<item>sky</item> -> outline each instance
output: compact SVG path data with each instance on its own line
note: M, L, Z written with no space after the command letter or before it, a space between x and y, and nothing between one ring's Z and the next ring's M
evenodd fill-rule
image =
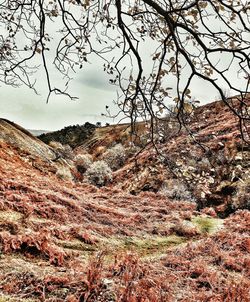
M1 118L5 118L11 120L27 129L48 130L57 130L69 125L80 124L87 122L96 123L96 122L109 123L114 123L112 119L104 117L100 114L105 113L105 106L108 105L114 113L116 110L114 103L117 97L117 88L109 83L109 77L103 72L102 64L95 62L85 65L75 76L70 85L69 92L78 97L75 101L63 96L51 96L48 103L46 103L47 94L48 92L45 79L41 76L38 77L37 84L38 95L32 90L24 86L15 88L1 84L0 95L1 100L0 104ZM205 83L199 83L198 80L193 93L194 97L204 103L214 100L215 96L209 87L206 87ZM52 74L51 81L55 83L57 82L56 76Z
M71 81L68 92L79 98L73 101L65 96L51 96L48 103L46 102L47 98L48 90L44 73L39 72L37 75L37 90L39 94L35 94L34 91L23 86L18 88L14 88L1 83L0 90L0 106L1 118L5 118L11 120L27 129L40 130L57 130L69 125L82 124L86 122L97 123L95 122L110 123L117 122L104 117L100 114L105 113L105 106L108 105L115 114L116 110L114 103L117 97L117 88L109 83L109 78L103 70L103 62L92 56L89 61L80 69L74 75L74 79ZM201 80L196 79L192 88L192 96L203 104L218 99L218 93L213 90L210 85ZM52 67L50 71L52 86L62 85L63 81L58 76ZM145 51L150 52L150 47L146 47ZM48 57L51 59L53 55L48 52ZM36 54L37 61L40 54ZM51 28L52 36L53 32Z
M15 122L28 129L56 130L72 124L83 124L88 121L94 123L99 121L104 122L113 122L100 115L104 112L106 103L111 106L116 97L116 91L115 87L109 84L107 78L100 65L90 64L80 71L72 81L69 92L78 97L78 100L71 100L64 96L56 96L52 95L47 104L46 101L48 91L46 85L42 85L37 81L37 88L39 95L35 94L34 91L24 86L16 88L2 84L0 91L0 97L1 117ZM56 82L55 77L52 76L52 81ZM45 84L45 78L40 81Z

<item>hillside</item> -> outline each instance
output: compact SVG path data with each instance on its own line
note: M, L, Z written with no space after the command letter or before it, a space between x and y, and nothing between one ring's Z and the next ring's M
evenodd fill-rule
M187 125L187 129L183 128L179 131L179 126L173 123L171 127L166 127L165 141L157 146L155 151L150 145L134 159L128 160L124 167L114 173L114 181L118 187L131 193L136 194L142 191L164 192L171 195L174 188L181 186L185 191L189 191L201 208L211 206L222 215L227 215L239 208L245 208L250 209L250 140L249 136L250 130L250 122L245 122L245 142L242 138L237 117L232 114L231 110L221 102L218 101L196 109ZM99 145L107 148L116 141L116 143L123 143L125 137L129 135L125 125L120 125L116 130L111 128L103 129L103 134L96 131L95 136L84 144L94 156L98 155ZM142 142L145 131L145 125L138 124L138 136ZM233 99L234 106L237 106L237 100ZM244 101L250 103L250 98Z
M4 119L0 119L0 141L2 141L10 144L17 147L21 150L25 152L27 151L29 153L35 156L40 157L47 160L53 159L54 155L51 149L45 144L35 137L29 132L23 128L18 125L14 123Z
M126 158L122 167L113 172L113 182L101 188L88 184L85 178L66 179L58 176L58 170L67 167L75 175L73 163L61 157L54 161L55 149L46 145L18 126L5 120L1 120L0 151L0 301L32 302L36 301L77 302L88 301L151 302L202 301L223 302L250 301L250 230L249 193L249 147L241 141L236 120L222 103L218 102L197 109L189 126L198 141L206 146L204 151L184 130L180 132L173 131L167 141L162 142L158 153L150 146L137 155L136 162L133 156ZM101 159L103 152L118 143L129 146L129 125L118 125L95 129L91 136L75 149L74 153L89 152L96 161ZM145 124L138 124L141 138L145 130Z
M66 127L61 130L56 131L52 132L44 133L38 136L39 139L48 144L53 141L56 141L61 143L62 144L66 145L66 144L73 148L74 148L80 145L87 139L91 136L96 127L88 122L81 126L79 125L70 126Z
M238 119L224 103L217 101L195 109L190 117L186 128L180 128L176 120L170 119L166 120L159 129L162 133L162 142L157 145L156 151L148 142L147 124L141 122L136 125L137 134L131 137L129 124L114 125L96 128L82 140L77 140L75 153L89 153L95 161L102 160L105 152L120 143L126 150L126 158L123 164L113 172L113 185L132 194L137 194L143 191L162 192L168 196L179 194L179 198L188 198L197 201L198 208L213 207L220 216L224 217L238 209L250 209L249 197L250 193L250 141L249 137L250 127L249 121L245 121L245 137L246 141L242 140ZM239 104L236 96L229 100L236 109ZM129 151L132 142L137 148L135 153ZM250 105L249 98L244 101ZM181 190L187 193L181 195ZM136 161L133 156L137 154ZM64 135L63 129L60 135ZM57 131L54 135L58 135Z
M36 167L36 169L49 173L55 174L58 171L65 170L65 175L67 171L70 176L70 164L67 160L63 159L55 160L58 156L55 150L44 143L39 139L34 136L29 132L20 126L14 123L4 119L0 119L0 143L3 149L7 152L11 154L13 149L17 151L17 158L20 158L27 163L31 167Z
M243 141L239 127L239 121L232 113L222 102L218 101L213 103L200 107L195 110L187 129L182 129L180 132L171 130L167 133L167 141L159 145L157 152L153 151L150 147L139 155L136 162L134 161L129 162L124 168L115 172L115 181L121 189L137 193L141 191L158 191L163 189L168 193L171 188L176 185L182 184L185 190L189 190L197 201L200 207L212 206L216 211L222 215L230 213L239 208L245 208L250 209L249 197L250 193L250 122L246 121L244 130L246 141ZM250 99L246 99L245 102L250 104ZM238 100L233 100L236 106Z

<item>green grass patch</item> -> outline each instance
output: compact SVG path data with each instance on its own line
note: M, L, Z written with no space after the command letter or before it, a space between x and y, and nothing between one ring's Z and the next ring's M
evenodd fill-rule
M211 234L215 232L222 226L223 222L222 220L217 218L204 217L198 216L200 217L195 217L191 220L198 228L202 234Z
M164 249L177 245L181 244L181 243L185 242L185 238L174 235L170 235L172 236L164 237L156 237L140 238L130 237L125 239L124 242L124 248L128 250L134 250L140 254L151 254L160 252Z
M170 248L186 242L186 238L180 236L174 235L169 236L156 236L134 237L118 237L102 238L97 244L93 245L84 244L78 240L66 241L60 241L56 243L62 248L78 251L82 254L81 255L88 258L92 254L99 251L106 251L106 260L114 258L112 257L120 252L125 251L131 251L136 253L141 256L151 256L164 253L164 251Z
M93 252L98 250L98 246L94 245L85 244L79 240L65 241L64 241L61 240L56 243L61 247L66 248L64 249L69 249L74 250L86 252Z

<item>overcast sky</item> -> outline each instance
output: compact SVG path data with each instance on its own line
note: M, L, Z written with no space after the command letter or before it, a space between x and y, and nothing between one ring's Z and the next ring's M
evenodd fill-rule
M93 63L87 65L76 74L75 78L71 83L70 91L75 96L80 98L74 101L64 96L51 96L48 105L46 102L47 92L47 88L45 84L45 79L39 78L37 84L39 95L37 95L31 90L25 87L15 88L1 84L0 95L1 117L15 122L28 129L56 130L68 125L77 124L82 124L88 121L94 123L99 121L112 123L112 120L102 117L101 113L105 112L105 106L108 105L115 110L113 103L117 96L116 91L117 88L109 84L107 75L103 72L102 65ZM192 94L203 103L213 100L215 96L205 84L197 82L196 88ZM52 75L52 81L56 81Z
M103 72L103 62L93 57L91 57L89 62L84 65L75 75L74 79L71 83L69 91L72 95L76 96L80 99L74 101L64 96L56 96L52 95L47 105L46 100L48 92L44 75L39 73L37 77L37 89L40 95L37 95L31 90L25 87L15 88L1 84L0 94L1 102L0 100L1 117L15 122L28 129L55 130L60 129L66 126L76 124L83 124L87 122L95 123L100 121L103 123L107 122L112 123L113 121L101 116L101 113L105 112L106 104L115 110L113 103L117 97L116 88L108 83L109 77ZM192 86L192 96L199 100L203 104L216 100L218 93L213 90L210 86L203 81L197 79ZM51 74L51 78L52 86L61 85L63 82L52 69ZM147 46L147 52L151 48ZM35 55L39 58L39 54ZM48 56L53 56L48 53ZM238 74L235 71L234 75ZM170 88L172 83L169 83Z
M37 84L39 95L37 95L31 90L25 87L15 88L3 85L1 86L0 95L1 117L9 119L29 129L41 129L50 130L59 129L65 126L73 124L82 124L88 121L94 123L105 120L100 114L105 111L105 104L111 104L116 97L115 87L110 85L106 76L102 71L101 66L91 65L84 70L81 70L71 84L71 91L73 95L80 98L73 101L64 96L51 96L48 104L46 104L47 88L45 85L39 85L39 79ZM42 82L45 83L44 79Z

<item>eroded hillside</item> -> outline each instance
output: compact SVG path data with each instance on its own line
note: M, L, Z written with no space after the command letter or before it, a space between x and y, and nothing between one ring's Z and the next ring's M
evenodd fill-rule
M221 215L227 215L238 209L250 209L249 199L250 195L250 138L249 140L250 126L249 122L245 121L244 136L245 142L241 134L238 119L227 106L218 101L196 109L194 112L186 129L182 129L178 131L173 128L168 129L165 142L158 145L157 151L150 146L143 152L137 156L136 161L133 159L129 162L121 169L115 172L114 182L121 188L136 194L142 191L164 192L168 195L174 194L173 187L176 187L181 186L184 191L189 191L192 198L196 200L199 208L209 207L211 206ZM250 100L246 98L245 102L250 104Z

